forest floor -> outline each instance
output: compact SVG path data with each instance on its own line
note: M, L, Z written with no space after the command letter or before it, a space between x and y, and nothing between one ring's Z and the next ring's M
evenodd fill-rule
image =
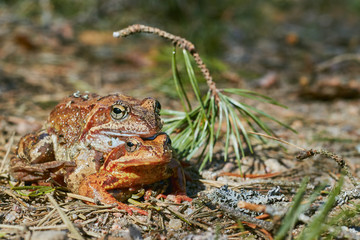
M35 239L40 236L49 239L70 237L80 239L76 232L86 239L119 239L139 236L153 238L184 238L208 239L215 236L233 239L259 236L269 240L280 226L283 215L275 203L266 202L261 203L279 210L273 215L263 213L264 221L257 224L253 220L261 214L249 215L250 220L235 216L228 210L204 204L205 199L214 195L206 195L224 185L239 191L253 190L262 195L277 196L284 194L279 201L285 204L291 202L303 179L307 176L310 180L307 186L307 197L319 183L327 183L326 190L331 191L340 177L341 167L332 157L316 156L300 160L296 158L301 149L270 140L266 143L254 143L255 153L242 158L242 171L246 177L241 176L233 153L226 163L222 159L222 153L220 145L213 160L202 173L197 174L198 164L195 159L186 166L188 195L194 199L192 203L175 204L151 199L150 216L129 215L123 211L100 205L87 205L76 197L57 190L52 196L45 195L34 197L21 196L12 189L8 169L9 160L14 156L18 141L24 134L39 129L46 120L53 107L65 97L77 91L95 92L100 95L119 92L139 98L152 97L157 98L165 109L181 109L171 78L171 45L159 39L144 36L114 40L110 31L84 30L76 33L71 25L66 23L46 29L31 25L20 25L9 23L3 25L0 34L1 41L0 52L0 157L1 161L0 192L0 237L10 239L21 237ZM224 71L216 71L213 79L220 79L218 86L240 87L256 91L271 97L286 105L288 109L243 99L296 129L297 134L274 123L268 123L279 138L305 149L325 150L336 154L346 160L351 172L356 178L360 177L360 79L355 77L360 71L356 56L343 55L335 59L319 63L306 72L294 74L290 69L265 72L260 76L250 80L234 70L234 66L230 64ZM341 236L359 237L359 214L339 221L337 226L347 226ZM336 215L340 210L358 208L359 203L355 200L333 208L330 215ZM354 190L352 183L346 177L342 190ZM56 209L57 203L70 221L66 223ZM292 233L297 234L305 224L299 224ZM280 186L280 191L274 195L268 191ZM289 37L289 45L297 39ZM267 58L261 55L253 60ZM322 201L319 196L315 205ZM72 223L77 229L71 230ZM55 203L49 200L53 196ZM272 60L278 56L271 56ZM307 214L312 216L315 212Z

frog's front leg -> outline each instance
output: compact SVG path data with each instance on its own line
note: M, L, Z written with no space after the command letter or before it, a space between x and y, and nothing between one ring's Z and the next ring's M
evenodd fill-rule
M104 175L100 173L96 173L86 177L79 187L79 194L85 196L98 200L104 204L117 204L117 207L126 211L131 215L134 211L139 213L143 215L149 215L146 211L140 209L132 206L128 206L127 204L120 202L113 196L108 192L105 186L110 185L116 183L119 179L109 174Z
M53 141L50 135L43 129L36 132L28 134L21 138L18 145L17 152L17 156L22 160L31 164L35 164L40 163L55 161L55 157Z
M53 143L50 135L44 130L40 130L34 133L28 134L21 138L17 150L17 156L12 158L10 162L10 170L13 176L17 179L21 181L31 181L46 180L49 176L50 172L53 172L64 166L63 162L60 163L55 161L55 156L54 152Z
M144 198L145 200L149 200L151 196L155 195L157 199L163 198L166 199L170 200L176 203L181 203L182 201L186 201L191 202L193 199L187 196L186 193L186 181L183 169L179 161L177 161L174 157L170 162L168 166L171 169L172 173L171 177L168 178L170 185L166 187L166 190L167 194L161 193L156 194L152 189L147 189L145 193Z
M170 199L171 199L176 203L181 203L182 201L186 201L191 202L192 198L188 197L186 194L186 181L184 172L180 162L175 158L173 158L169 164L169 167L173 170L174 174L170 177L171 194L167 197L168 199L171 195Z

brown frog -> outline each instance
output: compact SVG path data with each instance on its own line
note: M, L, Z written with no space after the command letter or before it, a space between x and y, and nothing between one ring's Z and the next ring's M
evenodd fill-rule
M162 126L159 114L161 106L154 98L146 98L142 100L119 94L114 94L106 96L100 96L96 94L88 94L82 95L77 92L66 98L54 108L43 128L37 132L26 135L18 143L17 156L11 159L11 173L16 179L29 182L46 181L50 179L61 185L65 184L73 191L78 189L79 181L86 176L98 171L104 160L113 149L123 145L129 137L136 136L143 138L149 138L157 134Z
M79 187L79 194L97 199L106 204L117 204L118 208L125 209L131 214L133 210L146 215L146 212L137 208L129 206L119 201L114 197L113 190L123 193L120 201L126 201L132 193L136 193L140 189L146 189L150 191L154 190L151 184L165 180L169 180L170 190L175 196L176 200L180 201L183 200L189 201L193 200L185 195L185 180L183 170L178 161L173 157L169 138L165 133L161 133L153 139L145 140L138 137L133 137L129 138L125 145L122 145L112 150L99 170L99 171L83 178Z

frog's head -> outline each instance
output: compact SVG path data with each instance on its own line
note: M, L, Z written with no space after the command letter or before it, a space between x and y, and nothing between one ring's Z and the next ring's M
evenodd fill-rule
M106 171L113 172L117 170L121 170L129 167L133 167L155 165L167 164L171 161L172 157L171 142L169 136L165 133L160 133L152 139L144 139L137 137L132 137L127 140L125 144L114 149L110 153L104 163L103 167Z
M108 145L107 147L111 149L120 145L124 144L125 140L131 136L137 136L141 138L148 138L157 134L162 129L162 122L160 118L160 114L161 104L156 100L149 97L142 100L119 94L115 94L104 97L99 97L95 103L93 101L94 107L88 115L81 138L85 138L91 142L91 145Z

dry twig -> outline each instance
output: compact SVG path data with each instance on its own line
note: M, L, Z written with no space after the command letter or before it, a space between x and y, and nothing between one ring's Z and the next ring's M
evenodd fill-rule
M193 57L197 65L198 66L207 82L207 84L213 95L217 101L219 100L218 93L218 89L217 89L208 69L205 64L202 60L199 54L196 50L194 44L187 40L179 36L177 36L157 28L139 24L135 24L130 26L119 31L113 32L113 36L117 38L120 37L126 37L133 34L138 33L149 33L154 34L171 41L174 45L180 48L188 51Z
M297 155L297 159L302 160L311 157L311 156L320 155L333 159L345 173L347 175L351 182L355 187L359 185L358 184L356 180L350 171L349 168L348 164L345 159L331 152L321 149L320 150L316 150L310 149L311 150L307 150L300 152L298 156Z
M360 54L340 54L342 55L338 55L328 60L317 65L316 70L318 71L322 71L333 66L333 65L346 61L356 61L360 62Z

